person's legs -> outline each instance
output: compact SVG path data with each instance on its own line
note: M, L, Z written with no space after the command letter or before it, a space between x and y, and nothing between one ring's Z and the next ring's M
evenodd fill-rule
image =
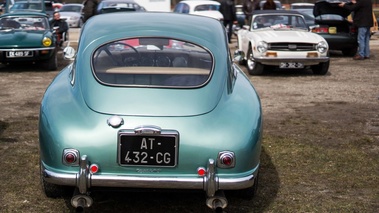
M365 27L359 27L358 30L358 43L359 47L358 54L359 56L364 57L365 55L366 38L367 28Z
M370 33L371 35L370 28L368 27L366 28L365 39L365 44L364 55L362 55L366 58L369 58L370 56L370 48L369 44L370 38Z
M229 24L228 35L228 42L231 43L231 39L233 32L233 21L229 21L228 26Z
M359 56L364 57L369 57L370 55L370 28L368 27L359 27L358 30L358 44L359 48L358 51Z

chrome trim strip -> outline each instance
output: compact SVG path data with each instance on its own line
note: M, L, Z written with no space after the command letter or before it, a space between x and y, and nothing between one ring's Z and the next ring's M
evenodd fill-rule
M6 52L15 51L32 51L47 50L52 50L56 48L57 47L52 46L54 47L35 48L21 48L23 49L18 48L4 49L0 49L0 51L8 51Z

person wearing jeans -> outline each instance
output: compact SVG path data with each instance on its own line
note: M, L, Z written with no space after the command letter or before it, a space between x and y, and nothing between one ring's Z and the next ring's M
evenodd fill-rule
M370 29L373 25L372 4L371 0L352 0L351 3L340 3L339 6L347 9L353 12L353 25L358 28L358 53L354 56L353 60L359 60L368 59L370 56L369 39L370 41Z

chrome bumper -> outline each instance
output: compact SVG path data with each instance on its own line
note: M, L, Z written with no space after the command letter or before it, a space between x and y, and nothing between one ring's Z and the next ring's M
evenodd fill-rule
M259 62L265 65L279 66L282 62L286 63L293 62L301 63L305 66L314 65L316 65L322 62L326 62L330 60L330 58L329 57L301 58L276 58L264 57L260 57L258 58L253 58L254 61Z
M52 50L56 48L55 46L50 46L52 47L48 47L34 48L14 48L0 49L0 51L37 51L48 50Z
M82 156L80 164L80 171L76 174L65 174L52 172L43 167L42 169L44 178L47 182L58 185L65 185L78 187L80 193L85 194L90 187L116 187L133 188L178 189L201 189L205 191L209 197L213 197L217 190L233 190L244 189L253 186L254 182L254 175L252 174L248 176L240 178L223 178L217 177L215 162L213 159L209 159L207 169L207 173L204 177L194 178L183 178L161 177L151 177L129 176L92 175L89 171L89 164L86 156Z

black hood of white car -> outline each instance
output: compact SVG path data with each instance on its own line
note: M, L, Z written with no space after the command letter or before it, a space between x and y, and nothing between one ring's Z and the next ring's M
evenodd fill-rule
M352 12L344 8L337 6L341 3L344 2L347 4L353 4L349 1L351 0L320 0L316 2L314 7L313 10L313 15L316 17L322 15L330 14L339 15L345 18Z

